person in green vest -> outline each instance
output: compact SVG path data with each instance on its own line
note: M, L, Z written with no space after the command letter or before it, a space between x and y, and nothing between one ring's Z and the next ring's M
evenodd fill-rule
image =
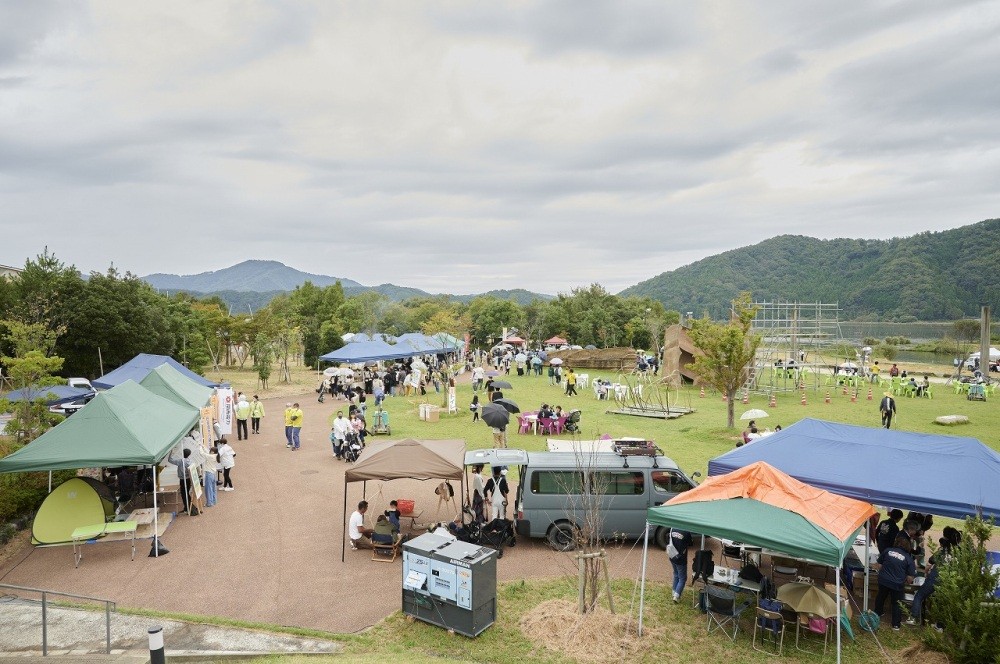
M260 421L265 415L264 405L259 400L258 396L254 395L250 406L251 430L253 434L260 434Z
M244 394L240 393L235 409L235 415L237 423L237 427L238 441L248 437L248 432L247 428L250 411L250 405L247 401Z

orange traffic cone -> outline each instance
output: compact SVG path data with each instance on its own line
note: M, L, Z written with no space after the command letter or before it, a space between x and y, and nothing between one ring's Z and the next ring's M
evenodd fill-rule
M831 403L831 398L829 390L826 393L825 399L824 402L828 404Z
M749 404L749 398L748 391L744 390L742 402L745 405Z
M843 390L843 394L846 395L848 394L848 388L846 384L845 383Z
M873 399L873 391L871 387L870 387L868 391L867 399L868 401L872 401Z
M700 392L700 398L705 398L705 390L704 386L702 386Z
M773 393L770 398L769 407L773 408L777 406L776 397Z
M853 403L857 401L858 391L857 389L856 389L852 391L851 396L851 402Z
M802 392L800 404L804 406L807 405L806 396L805 392Z
M799 388L800 390L804 390L805 388L805 382L803 378L802 380L800 380Z

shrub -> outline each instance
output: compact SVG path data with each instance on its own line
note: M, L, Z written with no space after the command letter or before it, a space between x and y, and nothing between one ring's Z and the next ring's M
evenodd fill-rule
M863 346L875 347L879 342L878 338L868 337L863 338Z
M966 518L963 542L953 550L951 557L942 563L933 597L933 614L935 621L943 625L943 633L930 632L924 637L929 646L945 652L957 664L977 664L1000 661L1000 603L994 595L1000 576L1000 571L994 571L988 561L986 544L991 536L993 520L986 521L978 517Z
M902 336L891 336L885 338L885 343L891 345L908 345L912 342L910 339Z
M897 350L894 345L884 344L880 344L874 351L876 355L884 358L889 361L891 361L895 359L897 355Z
M14 473L0 474L0 524L6 524L18 517L35 512L48 494L48 472L34 472L32 473ZM20 446L8 438L0 438L0 458L17 450ZM75 471L58 471L53 474L53 487L75 475Z

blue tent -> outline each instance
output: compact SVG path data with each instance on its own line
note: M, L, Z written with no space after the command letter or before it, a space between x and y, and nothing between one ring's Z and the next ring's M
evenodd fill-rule
M10 402L31 401L42 399L49 406L81 400L94 395L93 391L81 388L72 387L68 385L56 385L44 387L32 386L12 391L5 396Z
M349 343L354 343L376 341L382 341L388 343L392 343L396 341L396 338L389 334L379 333L372 335L365 333L357 333L352 335L344 342Z
M152 370L164 364L168 365L199 385L210 387L216 387L218 383L213 382L191 371L169 356L141 353L123 365L92 382L93 386L100 389L110 389L128 380L132 380L138 383Z
M393 346L379 340L363 341L347 344L341 348L321 356L320 360L333 363L361 363L371 361L398 359L418 354L406 346L401 347Z
M915 433L857 426L805 418L794 425L710 460L708 475L724 474L761 460L805 483L838 494L880 505L957 518L982 512L984 516L1000 517L1000 454L974 438Z

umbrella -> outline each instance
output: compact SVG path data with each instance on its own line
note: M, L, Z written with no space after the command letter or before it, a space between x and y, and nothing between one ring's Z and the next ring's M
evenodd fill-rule
M824 590L810 584L802 583L787 583L778 588L777 599L799 613L810 613L823 618L835 618L838 614L836 599Z
M855 363L850 361L846 361L840 365L840 368L849 369L855 369L859 366Z
M483 406L481 414L481 419L489 426L503 430L505 429L510 419L510 414L503 405L492 402Z
M516 362L526 362L527 360L527 355L523 353L518 353L514 358Z
M496 389L513 389L512 385L508 381L504 381L493 381L492 386Z
M520 413L519 407L516 403L509 399L501 397L502 398L495 399L492 403L501 405L510 413Z
M551 365L555 366L563 364L563 360L560 358L553 358L550 362Z
M489 370L484 373L488 377L494 377L500 375L500 372L497 370Z
M414 359L411 364L411 368L416 369L422 370L426 370L427 366L422 360L418 359Z
M769 416L767 412L760 409L752 409L745 412L740 416L740 420L750 420L767 418Z
M543 362L542 358L538 356L536 356L532 358L531 363L533 365L541 365Z

